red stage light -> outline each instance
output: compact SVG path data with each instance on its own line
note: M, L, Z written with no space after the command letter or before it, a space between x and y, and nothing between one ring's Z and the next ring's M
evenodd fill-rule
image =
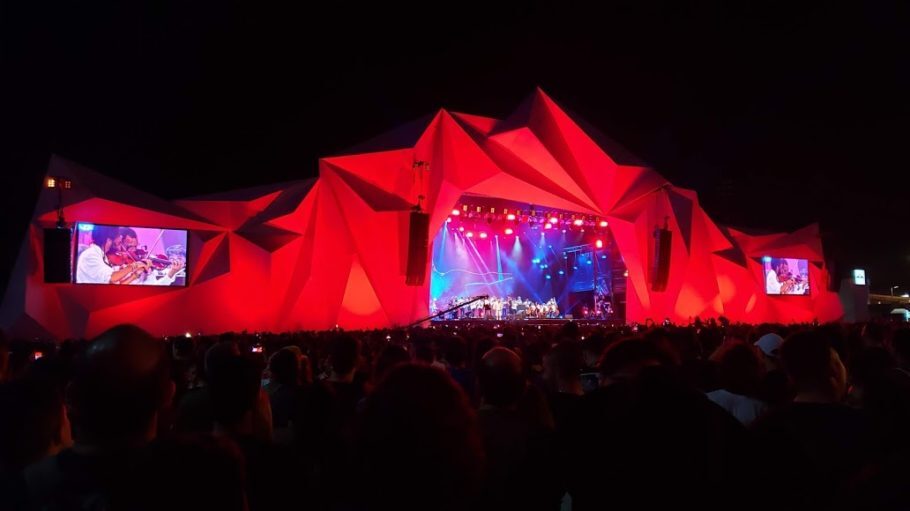
M554 216L553 216L549 218L549 223L553 224L557 224L558 222L558 218Z
M461 226L457 229L461 232L464 232L464 228L465 227Z
M598 239L595 243L596 248L603 248L603 241Z
M487 233L485 232L481 232L479 235L480 238L483 239L487 238Z
M600 220L599 226L603 228L608 226L608 222L604 220L602 220L601 222Z
M553 225L551 223L547 223L546 225L545 223L545 229L552 229Z
M585 222L581 219L577 219L573 221L573 224L576 226L582 226L584 223Z
M454 216L459 216L461 212L457 209L453 209L451 214Z
M505 232L506 235L510 235L514 233L513 229L509 228L506 228L504 232Z
M517 217L513 214L508 214L506 218L510 221L514 221L516 218Z
M473 232L469 231L466 233L466 237L471 238L473 237Z
M447 218L446 222L448 223L452 221L452 218L451 217L447 217Z

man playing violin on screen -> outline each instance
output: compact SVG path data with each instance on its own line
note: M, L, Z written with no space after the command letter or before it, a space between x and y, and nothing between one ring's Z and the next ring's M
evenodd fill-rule
M92 243L78 256L76 268L76 283L120 284L130 279L135 280L135 273L146 271L150 265L140 261L132 261L119 265L112 264L107 255L115 245L122 243L122 237L117 227L97 225L92 228Z
M119 236L118 253L126 265L133 261L143 263L144 268L136 270L133 275L124 280L119 284L154 285L170 286L186 264L182 258L168 258L151 255L146 247L139 247L138 236L132 228L121 226L118 230Z
M789 264L786 259L781 259L776 268L769 271L766 281L766 287L768 292L772 294L803 294L806 292L804 279L801 275L792 273L789 267Z

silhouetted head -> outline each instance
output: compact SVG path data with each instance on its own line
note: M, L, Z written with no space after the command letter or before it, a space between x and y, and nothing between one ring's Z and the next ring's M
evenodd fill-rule
M802 331L793 334L787 338L781 347L780 352L783 367L796 389L798 394L812 394L819 398L832 401L839 401L843 398L846 391L846 370L838 354L823 335L815 331Z
M544 356L544 379L556 390L569 386L580 385L580 374L584 366L584 356L580 345L573 341L563 341L557 345Z
M446 342L444 352L445 361L453 368L462 368L467 361L469 355L467 345L461 338L453 337Z
M600 371L603 383L609 383L618 380L636 378L643 368L661 365L662 356L653 344L644 341L636 338L628 338L617 342L609 346L604 352L599 364Z
M333 372L339 377L352 376L356 368L360 353L360 342L355 338L348 334L339 334L332 339L329 348L329 361Z
M401 346L389 344L385 346L380 352L375 363L373 377L375 383L381 381L392 369L401 364L409 363L410 359L408 352Z
M508 407L516 404L525 391L525 379L522 366L522 359L514 352L504 347L496 347L487 352L484 356L478 371L478 380L482 397L485 404L500 407Z
M231 343L221 343L212 347L206 355L206 374L213 407L214 420L223 426L231 428L250 417L257 404L259 397L261 381L260 372L253 360L231 347Z
M895 360L885 348L878 346L866 348L855 355L850 361L850 379L855 389L861 394L863 390L884 380L891 369L895 368Z
M477 489L483 463L482 440L474 413L466 396L450 377L440 370L423 365L405 364L392 369L367 400L357 432L357 441L365 504L368 509L430 510L437 509L466 509Z
M70 426L65 413L63 397L60 391L52 384L31 377L0 384L0 435L0 467L19 471L28 465L71 445Z
M138 327L131 325L119 325L101 334L90 343L82 357L77 360L72 381L67 389L71 417L77 442L98 446L143 443L154 438L157 412L173 398L174 387L169 377L169 367L163 344Z
M891 345L898 363L902 368L906 369L910 368L910 329L906 328L902 328L895 331L892 337Z
M718 357L721 384L727 391L737 394L755 396L759 390L764 373L764 364L756 347L740 342L735 342L723 347Z
M297 355L294 351L286 349L281 349L274 353L269 360L269 369L272 380L283 385L294 385L298 384L300 366Z

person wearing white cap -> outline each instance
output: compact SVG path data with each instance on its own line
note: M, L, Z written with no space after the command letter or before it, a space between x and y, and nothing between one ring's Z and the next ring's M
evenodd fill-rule
M767 403L773 406L787 401L792 397L787 377L780 366L779 350L784 341L782 337L775 333L767 333L759 338L754 344L761 353L764 361L765 373L762 384L761 397Z
M759 338L754 344L757 347L761 350L766 357L771 357L776 359L778 355L778 351L783 342L783 338L779 335L775 333L768 333Z

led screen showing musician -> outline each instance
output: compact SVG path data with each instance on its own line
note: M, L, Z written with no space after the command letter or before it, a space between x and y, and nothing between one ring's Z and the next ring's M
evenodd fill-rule
M810 295L809 271L809 262L805 259L767 257L762 258L765 279L766 295Z
M74 281L78 284L102 284L148 286L185 286L187 282L186 265L187 230L76 223L76 252L74 260Z

